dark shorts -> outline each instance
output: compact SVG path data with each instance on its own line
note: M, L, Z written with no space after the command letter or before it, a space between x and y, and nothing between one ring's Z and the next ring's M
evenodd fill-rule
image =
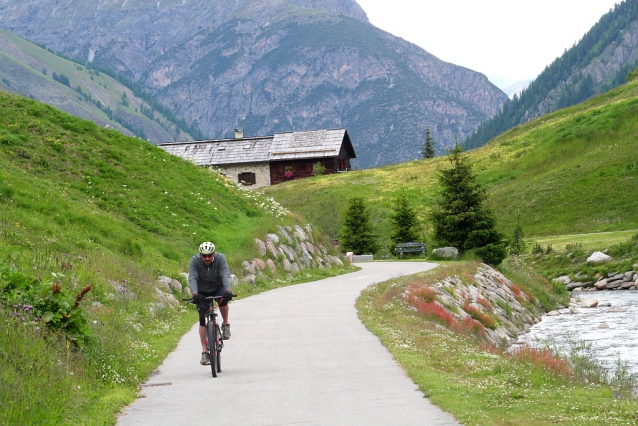
M210 306L209 300L204 302L197 305L197 309L199 314L199 322L200 326L205 326L205 315L208 310ZM212 292L200 292L201 295L206 296L223 296L227 291L222 285ZM219 306L225 306L228 304L228 300L224 300Z

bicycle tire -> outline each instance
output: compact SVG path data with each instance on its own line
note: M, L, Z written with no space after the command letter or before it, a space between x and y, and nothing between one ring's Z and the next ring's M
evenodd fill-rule
M216 346L216 360L217 372L221 372L221 346L222 348L221 341L221 333L219 327L217 327L215 344Z
M206 329L206 337L207 335L209 353L211 370L213 377L217 377L217 355L216 330L215 323L212 321L208 321Z

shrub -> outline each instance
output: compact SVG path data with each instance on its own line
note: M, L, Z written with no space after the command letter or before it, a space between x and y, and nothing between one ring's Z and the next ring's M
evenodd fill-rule
M413 286L412 289L412 294L427 302L434 302L436 299L436 291L429 287L421 286Z
M505 244L490 244L476 249L475 252L483 261L485 263L491 266L497 266L504 260L507 255L506 247Z
M479 321L482 325L491 329L496 329L496 322L493 317L487 314L483 313L479 310L468 303L470 302L466 302L463 307L463 310L469 314L474 320Z
M463 329L466 333L475 335L480 338L484 336L485 330L484 326L478 321L472 318L466 317L463 321Z
M568 361L557 356L549 349L545 348L534 348L527 346L525 346L512 353L512 357L517 360L530 363L536 366L541 367L547 371L557 375L569 378L573 377L573 372L569 362Z
M540 243L536 242L532 248L531 253L534 254L543 254L545 251Z

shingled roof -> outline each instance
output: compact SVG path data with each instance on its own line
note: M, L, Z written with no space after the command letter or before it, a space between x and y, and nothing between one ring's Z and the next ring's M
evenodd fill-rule
M270 152L270 161L280 160L301 159L323 157L338 157L342 146L345 141L345 147L349 152L351 158L356 158L351 142L347 133L346 129L331 129L327 130L308 131L281 133L275 133Z
M187 142L164 143L157 145L171 154L187 159L200 166L238 164L324 157L338 157L343 144L352 159L356 157L346 129L330 129L327 130L277 133L273 136L259 137L249 137L238 139L227 139Z
M267 137L251 137L240 139L227 139L203 141L170 143L159 144L158 146L165 150L169 153L189 160L200 166L265 162L269 162L269 154L273 136Z

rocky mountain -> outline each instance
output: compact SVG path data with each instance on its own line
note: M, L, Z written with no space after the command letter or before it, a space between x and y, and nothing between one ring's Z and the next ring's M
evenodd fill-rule
M110 127L130 136L135 136L155 142L170 139L191 139L189 129L181 130L185 123L175 123L161 111L153 107L154 103L139 97L139 91L134 90L108 75L62 58L4 30L0 30L0 89L32 98L49 104L78 117L93 121L103 127Z
M469 137L465 143L466 147L473 148L481 146L494 137L517 125L524 123L553 111L573 105L625 83L628 72L638 67L638 0L625 0L601 18L583 37L579 42L552 63L518 95L504 105L503 111L481 125L475 134Z
M452 144L455 136L463 139L499 110L508 97L481 74L442 61L414 45L369 25L365 13L354 0L233 0L229 1L169 0L159 2L144 0L58 0L54 1L0 0L0 25L7 30L78 60L91 62L94 66L116 70L141 85L188 123L196 125L209 137L231 136L233 130L245 117L245 134L266 135L274 132L339 127L347 127L359 158L356 167L368 167L418 158L426 127L430 127L440 150Z

